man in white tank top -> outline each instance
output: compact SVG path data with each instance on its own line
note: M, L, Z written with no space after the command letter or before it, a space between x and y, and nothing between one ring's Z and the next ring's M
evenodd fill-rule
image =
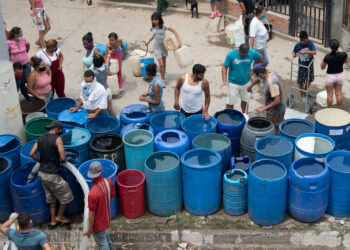
M187 117L193 115L198 114L202 114L207 120L210 118L208 114L208 110L210 102L210 92L209 83L204 77L206 69L203 65L199 64L194 65L192 70L193 74L185 74L180 77L177 84L175 88L175 98L174 109L179 110ZM204 91L205 98L204 107L202 97ZM181 89L181 103L179 104L180 91Z

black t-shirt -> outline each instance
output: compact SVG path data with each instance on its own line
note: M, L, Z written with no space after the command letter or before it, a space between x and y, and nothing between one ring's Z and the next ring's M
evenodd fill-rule
M47 134L38 138L37 142L38 146L38 150L40 154L40 166L39 171L49 174L57 174L59 173L60 161L60 156L58 150L57 143L56 145L57 138L60 136L51 134Z
M337 74L343 72L343 65L345 62L347 58L347 53L343 52L336 52L336 54L334 54L330 53L325 56L324 61L328 66L327 71L328 74Z
M247 15L254 12L255 6L254 1L252 0L238 0L238 2L243 2L246 10L246 15Z

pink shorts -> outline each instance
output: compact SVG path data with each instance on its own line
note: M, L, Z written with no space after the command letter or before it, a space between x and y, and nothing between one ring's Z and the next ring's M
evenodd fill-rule
M343 85L344 79L344 74L342 71L341 73L335 74L326 74L325 77L325 83L324 81L325 86L332 86L336 83L340 85Z

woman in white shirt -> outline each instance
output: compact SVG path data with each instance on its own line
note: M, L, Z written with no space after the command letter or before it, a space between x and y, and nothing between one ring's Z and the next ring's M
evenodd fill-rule
M255 9L255 16L252 20L250 24L249 33L250 38L249 39L249 44L250 48L257 50L263 57L263 59L262 64L263 64L265 68L269 63L266 50L266 44L269 37L268 31L267 30L262 21L262 20L266 19L267 16L265 7L259 6L259 7Z
M38 52L37 51L36 57L42 59L47 67L51 69L52 75L52 79L51 84L53 93L54 95L56 91L57 96L60 97L65 97L64 89L65 87L65 78L62 69L62 65L64 57L59 48L57 48L57 41L54 39L49 39L44 43L46 44L46 48L42 49Z

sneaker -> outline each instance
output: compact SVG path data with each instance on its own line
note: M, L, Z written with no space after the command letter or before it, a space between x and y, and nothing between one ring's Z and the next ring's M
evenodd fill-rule
M219 17L223 16L222 15L220 11L216 11L216 15Z
M210 19L214 19L215 17L215 13L213 11L210 16Z
M315 94L311 93L313 92L308 92L308 97L315 98Z

